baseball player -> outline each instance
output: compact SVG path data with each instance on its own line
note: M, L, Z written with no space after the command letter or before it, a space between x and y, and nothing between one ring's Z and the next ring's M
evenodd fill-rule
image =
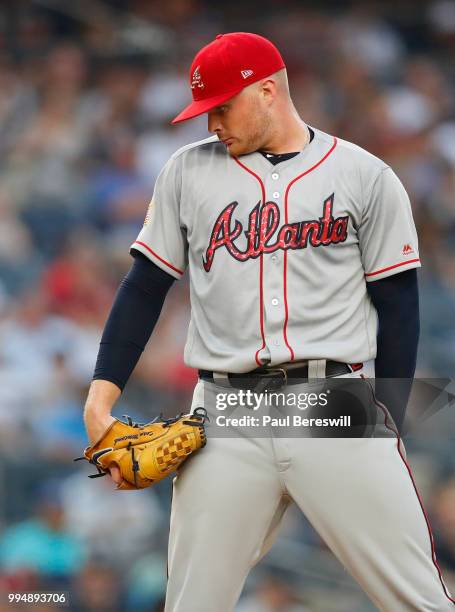
M413 378L419 326L416 268L420 266L417 238L408 197L395 173L384 162L355 145L311 127L300 118L290 98L284 61L273 43L251 32L219 35L196 55L189 73L193 102L174 119L173 124L207 112L210 137L177 150L158 177L143 229L130 249L135 260L118 293L103 334L94 377L85 408L86 429L92 442L112 421L111 411L152 332L170 284L190 270L191 318L185 350L186 363L200 371L192 406L204 406L210 413L216 392L238 387L241 381L277 380L285 388L294 372L302 378L301 389L315 379L362 375L364 363L375 358L376 377ZM213 438L182 469L174 481L169 547L169 572L166 612L226 612L234 608L249 570L270 547L284 511L291 501L298 505L326 543L379 609L389 612L452 610L454 605L438 566L430 527L398 434L404 416L399 401L385 417L393 436L382 438ZM113 468L110 475L118 483L120 474Z

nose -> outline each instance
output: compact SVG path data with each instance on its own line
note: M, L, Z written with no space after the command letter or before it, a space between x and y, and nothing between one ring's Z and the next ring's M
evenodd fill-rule
M208 116L208 131L210 132L217 133L221 132L221 124L219 118L215 113L209 111Z

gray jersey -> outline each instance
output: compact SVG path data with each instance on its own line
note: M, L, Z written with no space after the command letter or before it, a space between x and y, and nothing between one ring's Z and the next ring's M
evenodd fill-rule
M384 162L359 147L313 128L316 137L300 154L274 166L258 152L233 159L215 136L182 148L173 155L158 177L144 226L133 246L174 277L179 279L189 266L191 303L191 319L185 351L185 362L191 367L215 371L246 372L267 362L273 365L300 359L328 359L350 363L368 361L376 356L377 315L366 290L366 283L420 266L417 237L408 196L398 177Z

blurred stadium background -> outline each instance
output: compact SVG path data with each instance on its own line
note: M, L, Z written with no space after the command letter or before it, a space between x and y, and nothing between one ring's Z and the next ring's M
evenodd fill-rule
M422 1L344 2L161 0L81 0L71 3L54 0L2 0L0 10L0 593L57 589L71 592L71 610L161 611L165 588L170 482L140 493L115 494L107 480L88 481L85 470L71 461L86 443L80 414L96 357L100 334L118 283L131 264L128 248L142 224L157 174L173 150L207 135L205 117L171 128L168 122L190 98L185 76L193 54L221 31L254 31L270 37L280 47L287 62L294 102L306 122L358 144L386 160L396 170L410 194L420 237L423 266L420 275L422 323L418 375L430 377L452 377L455 369L455 2L451 0ZM275 548L251 575L238 609L242 612L367 612L374 609L299 513L290 510ZM180 411L188 402L196 376L181 361L188 316L187 281L174 285L165 305L165 313L115 412L146 420L168 405ZM448 583L455 589L455 487L453 443L455 428L452 417L437 436L410 438L407 451L434 527L439 559ZM10 609L3 598L0 609Z

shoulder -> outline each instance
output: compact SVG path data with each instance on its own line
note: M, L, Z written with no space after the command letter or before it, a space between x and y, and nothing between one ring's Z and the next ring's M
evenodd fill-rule
M193 175L198 176L202 168L207 167L213 163L221 159L225 160L227 155L226 148L219 140L217 136L212 136L201 140L184 145L174 152L163 167L160 174L160 180L166 180L177 181L182 180L184 176Z
M219 140L217 136L212 136L207 138L191 143L185 145L174 152L170 159L174 161L190 159L196 157L217 154L222 154L226 155L226 151L224 145Z
M311 126L315 133L322 142L326 141L328 146L335 142L334 154L336 159L346 170L350 169L373 176L378 176L381 172L390 167L383 160L356 144L338 137L326 133Z
M187 180L191 180L195 178L200 178L202 169L212 167L213 160L226 156L226 151L224 146L215 135L202 140L184 145L175 151L168 159L161 169L155 183L155 194L160 190L167 190L175 194L180 197L182 185Z

